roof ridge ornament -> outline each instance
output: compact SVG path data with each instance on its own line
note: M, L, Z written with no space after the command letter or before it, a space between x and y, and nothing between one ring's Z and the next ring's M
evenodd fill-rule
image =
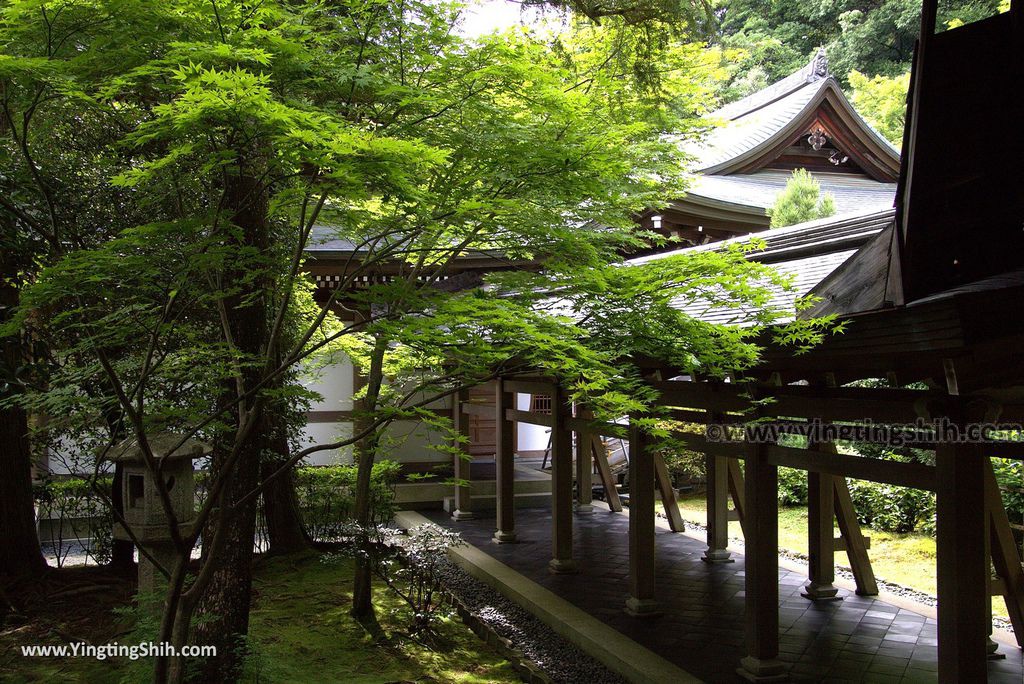
M810 72L808 80L810 82L826 78L830 76L827 55L824 47L819 47L818 51L812 59L810 65Z

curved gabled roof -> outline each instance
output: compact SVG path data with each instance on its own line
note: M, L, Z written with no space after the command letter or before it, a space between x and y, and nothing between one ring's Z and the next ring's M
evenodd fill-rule
M753 172L769 164L814 126L820 128L869 175L879 181L892 182L899 176L899 152L860 117L847 99L838 83L828 72L824 53L819 53L808 65L770 86L743 99L725 106L709 115L710 119L718 120L723 124L711 132L701 144L688 150L697 158L696 170L707 175L723 175Z

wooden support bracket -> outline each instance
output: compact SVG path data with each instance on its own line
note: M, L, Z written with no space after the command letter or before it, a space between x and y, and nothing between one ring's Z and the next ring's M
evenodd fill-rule
M685 531L675 492L672 486L671 478L662 454L655 452L653 456L657 485L660 491L662 503L672 531L677 533Z
M610 509L615 512L619 512L623 510L614 476L612 474L604 443L598 435L591 435L591 450L605 493L606 499Z
M845 548L856 583L856 594L864 596L873 596L878 594L877 582L867 553L868 543L861 530L846 479L838 476L835 480L834 500L836 517L844 543Z
M747 534L745 514L746 507L745 502L745 493L743 472L740 469L738 460L729 458L728 461L729 489L732 497L734 508L744 534Z
M1013 535L993 471L990 459L985 458L986 497L991 539L991 554L994 568L998 579L991 583L992 593L1003 595L1018 646L1024 648L1024 573Z

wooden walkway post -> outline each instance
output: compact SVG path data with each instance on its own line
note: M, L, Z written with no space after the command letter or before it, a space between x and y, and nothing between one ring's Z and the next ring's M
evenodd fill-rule
M936 448L937 505L936 509L937 529L938 651L938 672L940 681L983 682L987 677L987 636L989 632L988 592L989 560L986 556L985 527L989 521L985 504L985 470L979 445L942 442Z
M744 532L746 536L745 571L745 611L747 656L743 658L737 673L746 680L758 682L784 681L788 679L783 663L778 660L779 647L778 532L778 468L767 461L765 444L751 443L746 446L746 466L744 476L745 502L746 507Z
M455 429L463 441L456 441L453 462L453 475L456 480L454 495L454 508L451 516L455 521L473 519L475 516L472 509L470 460L467 447L469 434L469 415L463 412L463 403L469 399L469 389L462 389L452 396L452 418Z
M553 512L552 543L553 557L549 564L550 571L557 574L566 574L578 572L578 566L573 557L573 478L571 432L566 425L566 419L571 416L571 406L566 400L564 392L560 386L554 385L551 402L552 431L551 436L552 488L552 502Z
M632 421L629 430L629 546L630 594L626 602L626 612L635 617L651 617L661 614L655 596L655 470L653 456L648 450L646 436Z
M835 575L834 567L835 559L834 513L835 505L835 479L833 475L813 471L807 473L808 481L808 532L809 554L808 581L801 595L806 598L818 601L828 601L841 600L834 585ZM826 445L820 444L823 450Z
M706 563L725 563L734 562L728 549L728 517L729 483L728 461L726 457L705 453L706 485L707 543L708 547L701 558ZM717 412L708 412L708 425L717 425L722 423L722 415Z
M496 381L495 413L496 469L496 507L497 527L492 540L499 544L517 541L515 529L514 472L514 438L515 423L507 419L507 410L515 408L515 395L505 389L504 379L500 378Z

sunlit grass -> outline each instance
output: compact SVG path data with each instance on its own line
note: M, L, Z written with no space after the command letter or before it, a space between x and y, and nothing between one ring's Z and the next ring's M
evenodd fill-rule
M914 533L900 534L869 529L865 527L862 532L871 539L871 548L868 553L877 578L912 588L936 596L936 540L928 535ZM779 545L781 549L806 555L808 551L807 526L807 509L803 507L779 507ZM702 494L680 498L679 505L683 518L689 521L706 524L706 504ZM729 538L742 539L743 535L738 521L730 521L729 526ZM1004 602L1000 597L993 597L993 610L996 615L1007 616ZM846 552L836 552L836 565L850 567Z

